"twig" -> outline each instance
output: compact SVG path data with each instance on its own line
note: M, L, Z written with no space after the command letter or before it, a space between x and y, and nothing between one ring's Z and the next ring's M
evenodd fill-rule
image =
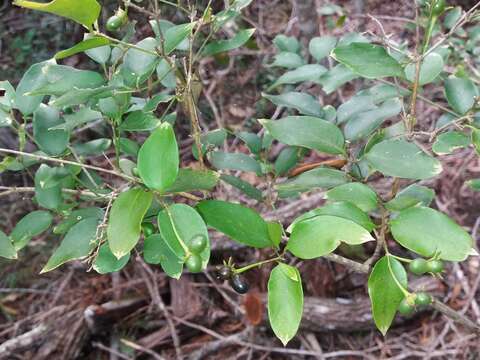
M464 326L472 332L480 334L480 325L475 323L466 317L462 315L458 312L452 309L437 299L434 298L431 307L440 312L444 315L456 322Z
M131 341L125 339L121 339L120 341L127 346L133 349L144 353L152 356L154 359L159 360L165 360L165 358L161 356L157 353L154 351L137 344Z
M109 199L113 196L110 194L106 195L102 194L96 194L90 191L69 189L63 188L62 192L69 194L80 196L84 196L94 198L102 198L105 200ZM0 192L1 190L0 197L1 197L16 193L26 193L35 192L35 187L14 187L0 186Z

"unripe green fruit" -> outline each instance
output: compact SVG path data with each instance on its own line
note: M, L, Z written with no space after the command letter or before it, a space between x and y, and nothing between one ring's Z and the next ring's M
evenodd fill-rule
M230 284L235 291L240 294L244 294L248 292L249 288L249 286L245 279L240 275L239 274L234 274L231 278L230 280Z
M428 293L422 292L420 292L416 294L415 300L415 304L418 305L427 305L431 304L432 300L432 298Z
M401 314L405 315L409 315L413 313L414 311L414 306L410 305L407 300L408 299L403 299L400 304L398 308L398 310Z
M207 244L207 240L205 236L203 235L196 235L190 242L189 247L190 251L195 254L199 254L200 253L206 248Z
M427 268L428 272L434 273L438 273L442 272L444 268L443 263L441 260L430 260L427 264Z
M153 224L151 223L146 222L141 224L142 230L145 238L147 238L152 235L155 231L155 228Z
M441 15L442 15L445 10L446 5L445 0L432 0L432 7L431 12L433 16L437 17Z
M417 275L421 275L427 272L428 272L428 263L425 259L421 258L417 258L410 262L408 266L410 272Z
M196 254L191 254L186 261L186 266L190 272L195 273L197 273L201 271L202 269L202 260L200 256Z
M106 26L107 30L111 32L115 31L120 28L123 24L123 22L124 20L120 17L116 15L112 15L107 21Z
M139 172L137 167L133 167L131 171L133 173L131 174L137 177L139 176Z

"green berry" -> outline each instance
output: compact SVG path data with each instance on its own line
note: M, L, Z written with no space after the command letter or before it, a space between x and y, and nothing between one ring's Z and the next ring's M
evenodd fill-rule
M153 224L148 222L146 222L141 224L142 230L145 238L147 238L152 235L155 231L155 228Z
M431 4L432 8L431 10L432 16L438 17L438 16L442 15L445 10L446 5L445 0L432 0Z
M249 288L249 286L245 279L240 275L239 274L234 274L231 278L230 280L230 284L235 291L240 294L244 294L248 292Z
M207 240L205 236L203 235L196 235L190 242L189 247L190 251L195 254L199 254L200 253L205 249L207 244Z
M408 266L410 272L417 275L421 275L427 272L428 272L428 263L425 259L421 258L417 258L410 262Z
M132 175L136 176L137 178L139 175L139 171L137 167L133 167L131 171Z
M186 266L190 272L195 273L197 273L201 271L202 269L202 260L200 256L196 254L191 254L186 261Z
M414 311L414 306L413 306L410 304L409 303L405 297L401 302L398 308L398 311L403 315L409 315L413 313Z
M438 273L442 272L444 268L443 263L441 260L429 260L427 264L427 271L433 273Z
M431 304L432 300L432 298L428 293L422 292L420 292L416 294L415 300L415 304L418 305L427 305Z
M116 15L113 15L107 20L106 27L108 31L113 32L120 28L122 25L124 20L120 17Z

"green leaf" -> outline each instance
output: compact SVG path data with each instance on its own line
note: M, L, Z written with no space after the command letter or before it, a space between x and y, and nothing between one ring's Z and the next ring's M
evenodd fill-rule
M21 6L22 7L54 14L60 16L70 19L78 23L83 25L90 30L92 29L92 25L98 18L100 14L101 8L100 4L95 0L82 0L81 2L77 0L56 0L46 3L41 3L32 1L20 0L14 0L13 5Z
M392 57L388 53L382 46L365 43L355 43L355 42L345 46L339 46L334 49L331 54L334 59L350 68L355 73L366 78L375 79L392 76L403 77L404 73L400 64Z
M273 40L273 42L276 48L280 51L290 52L295 53L299 52L301 46L298 40L293 36L287 36L283 34L278 34Z
M301 193L313 190L317 188L321 188L328 189L348 182L349 180L345 173L338 170L325 167L320 167L305 172L276 186L276 190L278 191L280 197L285 197L296 196Z
M147 112L151 112L156 111L160 103L165 103L169 102L174 99L174 95L164 93L160 93L158 94L157 94L147 101L143 109L143 111Z
M274 60L272 64L268 65L271 67L281 67L290 69L294 69L306 64L304 60L301 56L296 53L292 52L280 52L274 56Z
M202 56L210 56L215 54L232 50L240 47L248 41L255 32L255 28L250 29L240 30L235 36L230 39L226 40L221 40L212 42L206 45L202 53Z
M404 294L397 282L406 289L407 285L407 274L401 263L397 260L389 256L384 256L376 263L368 279L368 290L372 305L372 312L375 323L378 329L385 335L392 323L399 305L404 298Z
M473 241L470 235L445 214L429 208L423 207L412 207L405 210L401 211L397 217L390 221L390 226L392 234L396 241L406 248L416 253L425 257L433 256L435 253L439 253L439 258L450 261L464 261L472 251Z
M324 215L328 215L340 217L354 222L366 229L369 233L375 229L375 224L371 220L368 215L351 202L341 202L336 202L328 203L321 207L307 212L303 214L297 218L292 223L287 229L288 232L291 233L296 225L300 222L317 216Z
M470 144L470 140L468 136L460 132L456 131L449 131L438 136L434 143L432 147L433 152L438 155L442 155L449 154L458 149L466 147Z
M70 106L83 104L93 98L97 98L98 99L111 97L116 86L102 86L92 89L88 88L82 89L74 87L63 95L50 101L50 105L60 108Z
M65 123L60 117L60 114L58 110L43 104L38 108L33 115L33 134L36 142L40 149L49 155L56 156L61 155L67 148L69 140L69 133L64 130L52 130L52 128Z
M476 150L477 154L480 154L480 130L476 128L472 127L471 138L471 142L474 146L475 150Z
M347 201L352 203L363 211L368 212L372 211L376 209L378 205L378 199L376 193L369 187L361 183L355 182L356 183L351 183L340 185L326 192L325 197L328 201Z
M235 176L223 174L220 177L221 180L235 187L248 196L258 201L262 201L263 199L262 191L259 190L249 183Z
M120 151L128 155L135 157L137 157L139 149L140 148L137 142L134 141L127 138L120 138L119 141L119 145Z
M112 142L111 139L103 138L99 138L101 139L96 139L85 143L77 144L73 145L75 151L77 155L82 156L100 155L105 152L110 148Z
M283 143L293 146L299 146L331 154L345 154L344 143L344 139L342 134L338 127L331 123L316 117L304 116L290 116L277 120L258 120L268 131L274 138Z
M2 109L6 111L7 112L13 108L15 107L15 99L16 97L15 90L9 81L0 81L0 90L3 90L3 95L0 96L0 109Z
M127 254L119 259L116 258L111 251L108 243L104 243L100 248L98 253L93 264L93 268L97 273L101 274L105 274L120 271L128 262L130 258L130 253Z
M256 134L244 131L241 131L235 134L235 135L245 143L249 149L253 154L259 154L262 149L262 139L257 135Z
M185 251L181 245L177 235L188 248L192 240L198 235L203 235L207 240L207 247L199 254L202 260L202 269L206 269L210 256L210 247L208 231L204 221L197 211L193 208L184 204L173 204L158 214L158 224L162 238L163 238L168 246L173 252L183 263L186 255Z
M295 84L301 82L308 81L312 81L316 82L320 81L320 77L328 71L324 66L317 64L308 64L298 67L297 69L289 71L280 76L275 82L269 89L273 89L273 88L283 84Z
M323 91L328 95L335 91L344 84L358 77L354 74L352 70L342 64L338 64L327 72L321 76L319 82L322 86Z
M311 95L307 93L295 92L289 92L278 95L273 95L262 93L262 96L278 106L283 106L288 108L292 108L296 109L299 113L307 115L316 116L321 116L323 113L319 102Z
M160 264L165 273L172 278L179 279L183 270L183 262L170 248L160 234L153 234L144 240L144 250L143 254L145 261L150 264Z
M395 177L413 179L427 179L442 173L442 167L440 162L422 151L418 146L405 140L400 139L398 140L389 140L383 141L375 145L365 156L371 166L385 175Z
M268 230L271 242L278 248L282 240L283 228L282 224L280 222L272 221L267 223Z
M158 56L133 48L130 48L126 53L124 58L123 65L125 69L132 77L137 78L145 77L147 75L151 73L156 66L158 60ZM158 45L157 40L151 37L148 37L135 44L137 48L138 47L146 50L150 52L155 52L155 50Z
M328 215L321 215L301 221L294 226L289 240L286 249L296 256L302 259L311 259L323 256L331 253L343 242L352 245L362 244L369 241L373 241L374 239L365 228L350 220L341 217Z
M350 141L355 141L367 137L379 127L388 119L399 114L402 109L402 103L400 99L396 98L385 101L380 107L352 116L345 126L344 130L345 138Z
M230 153L219 151L214 151L209 154L209 160L212 165L217 169L222 170L226 169L229 170L236 170L248 172L253 172L257 174L261 174L261 169L260 165L256 160L249 156L245 154L241 153Z
M106 46L102 46L90 48L85 50L85 54L93 60L98 63L102 65L106 64L110 58L111 52L112 52L111 47L107 44L104 45ZM95 44L99 44L100 42L96 36L88 33L87 33L85 34L84 35L84 41L88 40L93 39L97 40Z
M444 62L442 56L436 53L432 52L425 57L422 61L420 68L419 79L419 85L424 85L434 81L437 77L442 71L444 66ZM405 69L405 75L408 81L413 82L415 81L416 69L416 65L414 62L407 65Z
M160 81L162 85L168 88L175 88L176 86L176 77L175 72L168 63L165 59L161 59L156 69L157 76Z
M47 263L40 272L41 274L52 270L69 261L83 258L89 255L96 245L97 241L97 234L98 220L95 218L87 218L82 220L72 227L68 232L58 248L57 248L49 259Z
M72 131L73 129L77 127L93 121L102 119L103 118L101 113L93 110L87 107L82 107L75 112L71 114L62 114L65 121L60 123L56 126L50 127L50 131L55 130L64 130L68 133Z
M337 110L337 114L338 124L342 124L350 120L355 116L377 108L371 96L367 95L361 95L357 94L347 101L343 103L339 106Z
M445 92L447 100L451 108L456 112L463 115L472 108L475 103L475 97L479 95L478 89L473 82L469 79L450 76L445 81Z
M10 236L14 247L16 251L17 251L25 247L32 238L39 235L49 228L52 222L53 218L51 214L48 211L38 210L30 213L23 217L15 226Z
M198 211L208 225L225 234L234 240L246 245L257 248L263 248L272 246L268 230L268 225L258 213L251 209L241 205L218 200L206 200L200 202L197 206Z
M466 183L472 190L476 191L480 191L480 179L470 179L472 180L468 180Z
M218 173L210 170L197 170L186 168L182 169L179 169L178 175L174 183L164 191L168 193L185 192L200 190L211 191L216 185L218 181L219 177Z
M282 176L288 173L291 169L295 167L298 162L300 158L299 152L301 151L298 147L288 146L282 150L275 161L274 165L276 174Z
M384 204L386 208L391 211L399 211L416 205L429 206L433 200L435 196L434 190L424 186L416 184L412 184L401 191L391 200Z
M91 207L85 208L75 210L68 214L63 221L62 221L53 228L53 234L64 234L68 232L72 226L76 224L80 221L87 218L93 217L99 220L99 221L103 219L104 215L104 211L100 208L96 207Z
M129 113L127 117L121 124L119 127L120 130L133 132L136 131L148 131L153 130L159 126L161 122L156 116L150 113L147 113L141 110L137 110Z
M35 198L39 205L45 208L54 210L58 208L63 201L61 188L59 183L52 187L45 187L47 181L54 175L55 169L48 166L49 165L42 164L38 169L35 175Z
M129 253L135 246L139 240L141 229L141 223L144 216L151 204L153 196L152 193L139 188L130 189L120 194L113 203L110 213L107 233L108 243L113 254L119 259Z
M163 49L166 55L168 55L174 50L188 37L195 26L196 22L188 23L173 26L167 29L164 34L164 45Z
M100 36L96 36L84 40L72 47L68 49L57 52L54 57L57 60L69 57L78 53L87 51L88 50L103 47L110 44L110 40L106 38Z
M301 321L303 310L303 292L300 274L297 268L281 263L279 263L271 272L268 283L268 313L270 324L276 336L280 339L284 346L294 337L298 330Z
M310 54L314 57L317 62L321 60L330 54L331 50L336 46L337 40L334 36L324 36L320 37L315 37L310 40L309 45L309 50Z
M0 230L0 257L2 257L8 259L17 259L17 254L15 249L10 238L8 238L4 232Z
M177 177L179 166L179 153L174 131L171 125L167 123L164 123L159 127L149 136L140 149L138 156L138 168L140 176L147 187L163 192L169 187L173 185Z

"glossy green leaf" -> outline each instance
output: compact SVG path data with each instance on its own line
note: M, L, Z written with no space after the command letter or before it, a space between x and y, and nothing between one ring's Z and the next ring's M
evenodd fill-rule
M399 211L416 205L429 206L433 200L435 196L434 190L424 186L416 184L412 184L399 192L393 199L384 204L386 208L391 211Z
M179 169L178 175L174 183L164 191L169 193L184 192L194 191L199 190L211 191L215 187L217 183L219 178L219 174L213 171L209 170L198 170L186 168L182 169Z
M113 254L119 259L129 253L135 246L139 240L141 228L141 223L146 212L151 204L153 196L151 193L139 188L133 188L122 193L117 197L113 203L110 213L107 233L108 243Z
M358 77L352 70L342 64L338 64L327 72L321 76L319 82L322 86L323 91L327 94L330 94L346 83Z
M294 168L300 159L300 151L301 151L298 147L288 146L283 149L282 150L275 161L274 167L276 174L282 176L288 173L292 169Z
M283 227L281 223L275 221L271 221L267 223L268 230L271 242L275 245L274 246L278 248L281 242L283 233Z
M209 160L212 165L217 169L222 170L236 170L248 172L253 172L257 174L261 174L261 169L260 165L256 160L249 156L245 154L241 153L230 153L219 151L215 151L209 154Z
M48 272L69 261L81 259L89 255L96 245L97 241L97 234L98 220L95 218L87 218L82 220L72 227L68 232L58 248L54 252L40 273Z
M45 187L48 179L52 176L55 169L48 166L49 165L42 164L38 169L35 175L35 198L39 205L45 208L54 210L58 208L63 201L61 188L59 184L52 187Z
M112 51L110 46L106 42L105 46L102 46L90 48L85 50L85 54L93 60L98 63L104 65L107 63L110 58L110 56ZM100 44L100 41L97 36L87 33L85 34L84 35L84 41L86 41L92 39L96 40L96 44Z
M9 237L8 238L4 232L0 230L0 257L2 257L8 259L16 259L17 257L17 253Z
M346 122L350 120L355 116L357 116L370 110L376 109L376 106L371 96L367 95L356 95L347 101L343 103L338 107L337 112L338 123L341 124Z
M180 45L184 40L188 38L196 23L192 22L193 23L187 23L173 26L167 29L164 34L164 45L163 49L166 55L168 55Z
M280 339L284 346L294 337L298 330L301 321L303 310L303 293L301 277L297 268L281 263L279 263L271 272L268 283L268 313L270 324L276 336Z
M88 51L88 50L106 46L110 44L110 40L106 38L98 36L96 36L84 40L72 47L71 48L60 51L55 54L54 58L58 60L61 59L66 58L79 53ZM109 47L106 48L110 49Z
M371 220L368 215L359 208L352 203L348 202L340 201L342 202L336 202L328 203L321 207L307 212L296 218L292 223L287 229L288 232L291 233L296 225L300 222L317 216L324 215L328 215L340 217L354 222L366 229L369 233L375 229L375 224Z
M472 127L471 138L471 142L473 145L478 155L479 153L480 155L480 129L479 129Z
M235 134L235 136L242 140L253 154L259 154L262 149L262 139L257 135L253 133L245 131L240 131Z
M144 240L144 250L143 254L145 261L150 264L160 264L165 273L171 277L179 280L183 270L183 260L180 259L167 244L160 234L153 234Z
M71 114L63 114L64 121L55 126L49 128L50 131L55 130L64 130L68 133L72 131L75 128L82 125L92 122L96 120L101 120L103 117L101 113L93 110L87 107L82 107L75 112Z
M442 167L439 161L425 153L415 144L404 140L386 140L375 145L365 156L371 166L385 175L402 178L415 179L427 179L442 173Z
M93 24L98 18L100 14L101 8L100 4L95 0L82 0L81 2L77 0L54 0L47 3L41 3L34 1L18 0L14 0L13 4L22 7L39 11L50 13L70 19L85 26L86 28L91 29Z
M159 63L156 68L156 70L157 76L160 81L162 85L168 88L175 88L176 86L176 77L174 69L172 69L168 62L164 59L161 59Z
M119 127L120 130L133 132L136 131L148 131L152 130L156 128L160 125L160 120L153 115L154 114L144 112L140 110L138 110L129 113L127 117L121 124Z
M350 120L345 124L344 130L345 138L350 141L355 141L367 137L384 123L388 119L399 114L402 109L402 102L397 98L395 99L391 99L386 101L378 108L363 112L357 115L352 116Z
M274 56L274 62L268 66L275 67L281 67L289 69L294 69L306 64L304 60L301 56L296 53L292 52L280 52Z
M108 243L106 243L101 246L93 264L93 268L97 273L101 274L105 274L120 271L128 262L130 258L130 253L118 259L114 256L109 247Z
M257 248L262 248L272 246L268 230L268 225L258 213L251 209L241 205L218 200L206 200L201 202L197 205L197 209L207 224L208 225L225 234L234 240L246 245Z
M215 54L232 50L240 47L248 41L254 33L256 29L252 28L253 29L247 29L241 30L233 37L227 40L222 40L211 42L206 45L202 53L202 56L210 56Z
M137 142L134 141L123 137L119 139L119 145L120 151L128 155L132 156L137 157L140 147Z
M185 251L180 242L179 237L188 248L192 240L198 235L203 235L207 240L207 247L199 254L202 260L202 269L206 269L210 256L210 245L207 227L204 221L198 212L193 208L184 204L173 204L158 214L158 224L162 238L163 238L168 246L179 259L183 262L186 255Z
M294 146L299 146L331 154L342 154L345 152L344 147L344 139L342 134L337 126L319 118L307 116L290 116L277 120L258 120L268 131L274 138L283 143Z
M350 68L355 73L363 77L374 79L393 76L401 77L405 76L403 70L400 64L391 56L387 52L384 47L366 43L350 43L349 45L343 46L339 46L332 50L332 57L339 62Z
M235 187L248 196L258 201L262 201L263 197L262 192L249 183L235 176L224 174L219 178L223 181Z
M449 131L438 136L434 143L432 147L433 152L438 155L442 155L449 154L458 149L464 148L470 144L470 140L468 136L463 133L456 131Z
M151 73L156 66L158 60L158 56L156 55L132 48L130 48L126 53L124 58L123 65L128 73L129 72L132 77L137 78L143 77ZM155 50L158 45L157 40L151 37L148 37L135 44L137 48L138 47L146 50L146 51L155 53Z
M384 256L376 263L368 279L368 290L372 305L372 312L375 323L378 329L385 335L392 323L400 303L404 298L404 294L398 284L405 288L407 287L407 274L401 263L390 256Z
M167 123L164 123L159 127L149 136L140 149L138 156L138 166L139 174L147 187L160 191L164 191L168 188L173 185L177 177L179 166L179 156L178 147L174 131L171 125Z
M53 234L64 234L68 232L72 226L76 224L80 221L87 218L93 217L99 220L99 221L103 219L104 215L104 211L100 208L96 207L90 207L86 208L83 208L75 210L70 213L59 223L53 228Z
M109 149L112 143L111 139L103 138L99 138L101 139L96 139L88 142L79 144L75 144L73 147L77 155L82 156L100 155L105 152Z
M288 92L278 95L273 95L262 93L262 96L278 106L282 106L295 109L302 114L314 116L321 116L323 113L319 101L311 95L307 93L295 92Z
M368 212L372 211L376 209L378 205L378 199L376 193L368 186L361 183L356 182L340 185L326 192L325 197L328 201L344 201L351 202L363 211Z
M16 251L21 249L26 246L31 239L32 238L39 235L49 228L52 222L53 218L51 214L47 211L38 210L30 213L23 217L15 226L10 235L14 247Z
M309 43L309 50L310 54L314 57L317 62L321 60L330 54L331 50L336 46L337 40L334 36L330 36L326 35L328 36L316 37L312 38Z
M61 155L67 148L69 140L69 133L64 130L52 130L51 128L64 124L64 120L60 118L60 114L58 110L43 104L41 104L39 108L35 112L33 118L33 134L36 142L40 149L49 155L56 156Z
M300 50L301 46L299 41L293 36L287 36L283 34L279 34L273 39L273 43L278 50L280 51L296 53Z
M107 98L112 96L115 86L103 86L91 89L87 88L84 89L74 88L67 92L63 95L50 101L50 105L60 108L70 106L84 104L93 98L99 99L103 98Z
M450 76L445 81L445 92L447 100L451 108L456 112L460 114L464 114L473 107L475 101L475 97L479 95L479 92L475 84L469 79Z
M293 70L287 72L280 76L270 88L271 89L277 86L284 84L294 84L307 81L320 81L320 77L328 71L324 66L317 64L308 64L299 67Z
M401 211L397 217L390 221L390 226L392 234L397 242L408 249L416 253L425 257L433 256L435 253L439 253L439 258L450 261L464 261L472 251L473 241L470 235L446 215L438 211L424 207L412 207L405 210Z
M442 56L436 53L432 52L425 57L422 61L420 68L419 77L419 85L424 85L429 83L435 80L442 71L444 66L444 62ZM416 63L411 63L406 66L405 71L405 75L407 79L411 82L415 82L416 68Z
M296 256L302 259L311 259L323 256L331 253L343 242L352 245L362 244L369 241L373 241L374 239L365 228L352 221L342 217L327 215L321 215L301 221L294 226L286 249Z
M305 172L278 185L275 185L280 197L298 196L297 195L303 192L311 191L318 188L328 189L348 182L349 180L345 173L338 170L325 167L320 167Z

